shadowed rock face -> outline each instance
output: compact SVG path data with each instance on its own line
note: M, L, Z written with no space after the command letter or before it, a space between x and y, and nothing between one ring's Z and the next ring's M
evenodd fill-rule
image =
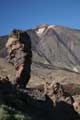
M15 29L10 33L10 34L6 44L6 46L8 53L8 62L10 63L15 67L16 71L16 79L14 84L17 86L25 88L27 83L28 83L28 82L30 78L31 66L32 57L31 44L31 40L28 34L27 33L27 32Z

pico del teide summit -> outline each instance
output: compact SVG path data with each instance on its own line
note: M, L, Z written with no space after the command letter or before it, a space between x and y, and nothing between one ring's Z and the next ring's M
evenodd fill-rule
M37 60L34 56L34 60L42 63L51 65L53 68L54 70L54 68L59 69L64 69L76 72L80 72L80 51L79 53L80 49L80 37L79 35L80 31L78 30L72 29L67 27L52 25L43 24L38 26L34 29L27 31L30 36L31 36L32 43L33 57L35 53L36 55L37 53Z

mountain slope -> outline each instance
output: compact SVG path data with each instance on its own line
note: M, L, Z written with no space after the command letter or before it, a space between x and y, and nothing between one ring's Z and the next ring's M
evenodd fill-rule
M80 49L80 34L79 36L80 31L79 30L75 30L68 28L60 26L50 26L44 27L46 26L41 26L36 29L29 31L29 32L27 31L31 38L32 44L33 55L34 61L38 60L36 61L43 63L47 63L53 66L53 68L56 67L59 69L67 69L77 72L79 72L80 68L80 51L79 53ZM42 33L40 33L40 29L43 29L43 31L41 30ZM36 56L37 58L37 59L35 58ZM34 31L34 35L33 33Z
M79 72L80 70L80 32L79 30L71 29L66 27L60 26L53 26L45 25L41 25L34 29L28 30L26 31L29 35L31 39L32 47L33 57L33 61L45 64L49 64L49 65L53 66L53 68L63 69L67 69L72 71ZM4 37L0 37L0 57L5 57L7 54L5 46L5 44L7 40L8 36L2 36Z

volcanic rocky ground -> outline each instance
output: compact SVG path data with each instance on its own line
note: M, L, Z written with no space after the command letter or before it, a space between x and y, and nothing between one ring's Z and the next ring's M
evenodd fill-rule
M32 49L32 55L31 73L31 77L27 86L29 88L35 88L36 86L43 85L45 82L52 83L58 82L64 85L64 89L72 95L75 100L80 100L80 30L76 30L65 27L60 26L56 26L42 25L43 26L38 26L37 28L25 31L29 34L29 35L31 39ZM0 37L0 76L5 76L6 74L9 78L9 80L12 84L14 79L15 81L15 72L16 72L13 66L8 63L7 63L6 59L7 53L5 46L5 44L7 41L8 36L4 36ZM51 113L49 113L49 118L43 117L42 116L43 113L38 113L37 111L36 115L40 117L41 116L40 120L49 120L49 119L53 120L53 117ZM19 98L16 98L17 94L16 96L12 97L17 99L16 102L17 103L19 99L21 99L22 105L21 107L25 106L25 100L20 97L25 96L21 93L19 93ZM30 116L32 116L32 118L30 118L28 117L27 119L23 117L24 118L19 120L27 120L29 119L34 120L38 120L31 114L29 114L35 110L31 109L30 113L27 114ZM25 111L20 108L21 114L26 115ZM73 119L69 119L71 120L79 120L80 118ZM61 120L64 120L64 118L66 117L62 117ZM56 118L55 116L55 120L58 120L57 116ZM46 107L48 106L48 102L45 106ZM43 110L45 111L44 113L50 112ZM1 101L6 101L2 99L1 99ZM12 112L12 116L13 114L15 112ZM15 116L16 120L18 119ZM67 117L65 120L68 120ZM12 99L10 96L11 100L12 102ZM29 108L30 109L29 107L27 110L27 112ZM43 109L44 108L39 108L41 109ZM34 108L37 109L39 109L38 108ZM3 103L5 102L0 102ZM44 103L39 103L42 104ZM58 110L57 113L58 115ZM50 117L51 115L51 119Z

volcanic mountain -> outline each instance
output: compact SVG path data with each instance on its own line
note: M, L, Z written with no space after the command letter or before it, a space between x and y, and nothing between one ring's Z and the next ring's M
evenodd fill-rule
M27 87L34 88L34 94L36 94L35 90L36 86L38 88L39 85L43 85L43 83L47 82L52 84L56 82L62 83L64 87L66 91L67 91L72 95L75 100L80 100L80 30L72 29L67 27L61 26L56 26L44 24L42 25L40 25L33 29L26 30L31 39L32 58L31 73L31 77L27 86ZM7 76L8 77L10 82L12 82L14 79L15 81L16 72L13 66L7 63L6 59L7 55L7 51L5 45L7 41L8 37L8 35L6 36L1 36L0 39L0 79L2 75L3 76ZM0 102L6 99L7 102L3 102L5 103L9 103L10 104L6 106L12 105L14 104L13 108L14 108L18 107L21 112L22 110L25 115L25 112L30 110L30 107L27 111L26 108L28 108L28 107L25 100L30 101L32 100L28 100L26 98L22 93L21 91L16 93L16 91L12 91L14 92L13 96L9 95L8 98L6 93L4 97L4 94L5 92L9 87L5 85L4 88L2 87L4 83L1 81L2 85L0 88L1 89L3 90L2 93L1 101ZM45 107L43 108L48 108L48 103L46 107L42 105L44 103L36 104L36 102L33 102L29 104L36 109L39 109L34 106L36 105L41 109L40 112L37 110L38 114L38 118L39 118L41 114L43 116L43 112L41 113L42 109L44 109L39 107L41 106ZM10 114L12 116L16 110L11 108L11 107L8 107L10 110L5 109L8 111L13 111L12 113L10 112ZM31 109L34 110L29 113L31 117L31 113L35 113L35 109ZM50 118L51 114L50 112L49 118L45 119L43 118L43 120L51 119ZM64 116L64 112L65 110L62 111L62 116ZM54 116L58 116L58 115L57 112L59 113L60 115L59 111L56 112L56 115ZM12 87L13 89L13 85L11 88L11 83L9 93L11 90ZM71 110L69 115L71 115L72 111ZM45 117L49 111L47 112L45 111L46 114ZM2 108L2 102L1 105L1 110L4 106ZM33 119L29 119L32 120L36 120L35 118ZM80 113L80 110L77 111ZM61 111L60 107L59 110ZM26 111L24 111L25 108ZM76 120L78 119L73 119ZM20 94L20 98L19 96Z
M56 26L44 24L45 25L41 25L37 26L37 28L25 31L30 35L32 45L33 59L34 62L38 62L46 65L50 65L53 69L66 69L77 72L80 72L80 41L80 30L77 30L66 27L60 26ZM4 37L0 37L0 57L5 57L7 53L6 52L5 44L7 40L8 36L2 36Z

